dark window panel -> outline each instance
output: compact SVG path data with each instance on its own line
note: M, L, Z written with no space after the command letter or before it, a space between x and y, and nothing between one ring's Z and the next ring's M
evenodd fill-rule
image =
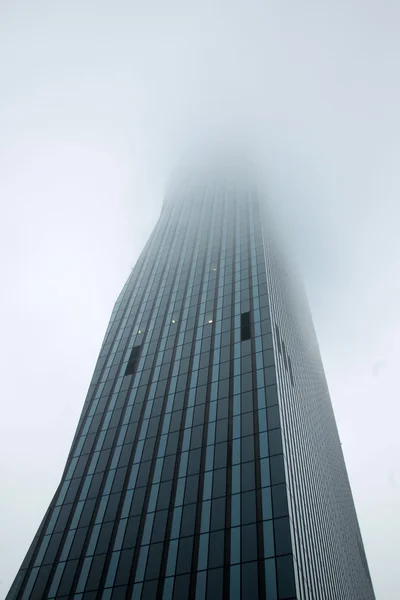
M218 568L216 569L210 569L207 573L208 582L207 583L207 600L215 600L219 598L223 598L223 568Z
M97 462L95 472L102 472L105 470L108 460L110 456L110 450L108 449L106 450L102 450L100 453L99 458Z
M90 486L89 489L87 498L89 498L96 497L98 494L100 489L104 474L102 473L98 473L93 475L92 481Z
M188 504L183 507L180 536L183 537L191 535L194 535L195 522L196 514L197 504Z
M105 553L102 555L95 555L92 562L88 577L86 584L85 593L86 595L86 591L95 590L99 587L100 581L103 574L103 568L105 563L106 557Z
M278 399L277 386L274 385L266 387L266 401L267 407L272 406L278 404Z
M229 379L224 379L219 382L218 389L218 395L219 399L225 398L228 397L229 393Z
M198 379L197 381L198 385L204 385L207 383L208 379L208 374L209 370L208 367L199 370Z
M149 550L147 562L147 567L145 577L145 579L156 579L159 575L161 565L161 561L163 549L163 543L158 543L156 544L151 544Z
M128 518L128 520L123 543L123 548L131 548L135 546L139 527L140 519L141 518L138 516Z
M252 460L254 460L254 438L251 434L251 436L243 437L241 441L241 458L242 462L246 462Z
M277 557L276 561L277 571L277 580L278 586L279 600L284 600L293 598L296 594L295 586L294 571L293 559L291 555L287 556Z
M249 299L243 299L243 297L241 298L240 307L241 313L249 312L250 310L250 303Z
M179 430L181 426L182 414L182 410L174 410L172 413L169 429L170 433Z
M273 513L275 518L284 516L288 515L288 506L286 486L285 484L279 484L271 487Z
M143 371L141 376L140 381L141 386L145 386L149 381L151 372L151 369L148 369ZM153 359L154 361L154 358Z
M152 459L155 445L156 441L155 437L151 438L147 438L145 442L142 454L141 460L144 461L149 461Z
M167 380L165 379L162 380L158 382L160 383L157 384L156 393L156 397L159 397L164 395L166 388L167 384Z
M202 444L203 428L202 424L201 426L193 427L192 430L191 439L190 443L190 447L191 449L200 448Z
M177 411L183 408L184 402L184 396L185 396L184 392L178 392L175 394L174 403L174 411Z
M136 393L135 404L133 407L132 412L130 418L130 423L134 423L138 421L139 421L141 414L143 403L143 399L139 399Z
M124 391L119 393L117 401L115 407L116 409L120 409L121 408L125 405L127 396L127 391Z
M32 600L36 599L40 599L44 598L44 591L47 584L50 573L52 566L51 564L41 567L38 573L34 587L31 596Z
M166 454L175 454L177 450L179 438L179 433L177 432L173 432L168 435L168 439L166 451Z
M80 477L75 479L75 478L71 480L71 481L68 488L68 491L64 499L64 504L68 504L74 501L79 488L81 481Z
M263 350L272 349L273 349L273 341L272 334L265 334L267 335L262 335L262 344Z
M258 600L259 596L258 589L258 567L256 562L252 562L241 565L241 582L242 598L250 598L253 600Z
M231 349L230 346L221 347L220 358L221 363L229 360L230 358L230 353Z
M163 469L162 470L161 481L167 481L172 479L174 474L176 455L169 455L171 456L166 456L164 459Z
M197 426L202 424L204 422L205 404L201 404L197 406L196 406L194 411L193 422L193 426Z
M285 478L284 461L283 455L277 455L270 458L271 481L272 485L285 482Z
M222 529L225 527L225 513L226 497L220 497L212 500L211 511L211 517L210 530L212 531Z
M272 332L272 328L270 319L266 319L268 320L262 320L261 323L261 330L262 334L267 334Z
M200 469L201 451L202 450L199 448L190 451L187 471L187 475L191 475L199 473Z
M265 383L266 387L276 383L276 370L274 366L270 366L272 367L268 367L264 368L264 373Z
M61 532L63 532L65 528L73 506L72 504L68 504L63 506L62 507L54 529L54 533Z
M221 419L216 422L216 435L215 439L216 443L223 442L227 440L228 438L228 419Z
M136 436L136 434L138 427L138 422L134 422L129 425L128 426L125 437L125 443L130 443L134 441Z
M197 502L197 497L199 477L198 475L187 476L186 483L184 501L185 504L193 503Z
M244 393L241 394L241 409L242 413L247 413L251 411L253 411L254 406L253 405L253 398L254 394L253 390L248 392ZM241 433L242 437L244 435L242 431Z
M219 367L219 376L220 380L222 380L227 379L230 375L230 361L226 361L226 362L220 364Z
M254 421L253 412L248 412L244 414L243 414L241 418L241 435L243 436L252 435L254 432Z
M280 426L280 418L279 409L278 405L277 405L267 408L267 425L268 429L272 429L279 428Z
M73 582L79 561L76 559L74 560L69 560L66 564L64 570L57 593L60 597L69 595Z
M130 516L133 516L140 515L142 510L145 495L146 489L144 488L137 488L135 491L132 502L130 510Z
M176 573L181 574L190 572L191 568L192 554L194 538L193 536L189 537L181 538L179 545L178 556L176 568Z
M188 600L189 596L190 575L186 574L187 575L178 575L175 579L175 583L173 596L173 600ZM141 600L145 600L142 596Z
M107 432L102 446L103 451L104 451L111 448L114 442L117 430L115 426L114 428L110 428ZM109 453L106 454L107 458L109 454ZM100 459L98 464L99 466L100 461ZM103 469L105 468L103 465Z
M107 553L113 528L115 522L108 522L102 524L95 552L96 554L100 554ZM76 535L73 543L75 544Z
M189 369L189 358L182 358L181 361L179 370L179 374L187 373Z
M141 596L141 600L156 600L157 588L157 584L158 584L157 580L151 580L153 581L148 581L144 582Z
M111 600L126 600L127 596L127 586L121 586L113 588L113 594L112 592Z
M153 402L153 406L151 414L152 417L155 417L160 415L162 410L163 402L163 398L156 398Z
M211 344L211 337L206 337L208 338L203 339L201 347L201 352L207 352L210 350ZM211 329L210 327L210 331L211 333Z
M160 372L160 380L167 378L168 376L169 371L170 367L170 363L166 363L168 364L163 364L163 365Z
M120 494L112 494L109 498L106 511L104 517L104 521L110 521L115 519L118 508L118 505L121 497Z
M208 352L202 352L200 356L200 360L199 367L200 369L204 368L208 368L210 363L210 353Z
M105 408L108 403L109 399L108 397L101 397L96 407L95 414L101 414L104 412ZM95 434L90 434L93 435Z
M242 524L249 524L255 522L257 518L256 507L256 491L249 491L241 494L241 520Z
M167 523L168 514L168 510L164 510L155 512L155 517L153 525L152 537L151 541L154 543L164 541L165 537L165 531ZM187 505L190 506L192 505Z
M242 463L241 474L241 487L242 491L247 491L255 489L256 485L255 484L255 479L254 462L248 462L243 464Z
M170 499L171 493L172 481L169 481L161 483L158 497L157 506L157 510L160 510L169 508Z
M214 460L214 468L216 469L220 468L228 466L227 465L227 444L226 442L222 442L215 445Z
M214 470L213 475L213 498L217 498L226 494L226 471L225 467L220 469Z
M276 550L276 555L282 555L291 553L292 551L289 517L282 517L284 518L274 519L275 546Z
M134 445L131 443L123 445L118 464L118 467L122 467L127 466L131 457L133 446Z
M93 446L95 439L95 434L89 434L91 435L87 435L85 442L82 448L82 454L85 454L90 452Z
M103 390L103 395L108 395L110 392L113 386L114 382L113 380L108 380L105 384ZM90 433L97 429L98 422L97 424L94 418L92 426L90 427L89 432Z
M231 332L226 332L221 334L221 345L223 346L227 346L230 344L231 336Z
M119 423L122 412L122 409L115 409L113 412L110 422L109 427L112 428L117 427Z
M273 350L271 349L265 349L263 352L263 357L264 367L274 366L274 357Z
M181 375L178 377L176 389L178 392L181 391L185 390L187 382L188 376L187 372L186 374L182 375Z
M277 454L281 454L283 450L282 445L282 429L273 429L268 432L269 451L271 456Z
M241 373L243 374L251 371L252 369L252 359L251 355L248 355L241 358Z
M77 559L80 557L86 538L89 527L81 527L77 529L74 538L69 554L68 559Z
M210 533L209 551L208 562L208 567L210 568L223 566L224 560L224 538L225 534L224 531L216 531Z
M222 420L227 418L229 414L229 399L227 398L219 398L217 402L217 417L218 421Z

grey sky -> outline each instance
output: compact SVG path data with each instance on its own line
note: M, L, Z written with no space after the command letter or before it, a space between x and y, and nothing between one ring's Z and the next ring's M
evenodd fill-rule
M265 162L272 204L281 217L305 279L329 383L377 599L395 598L398 590L398 539L400 535L400 459L398 389L400 314L399 170L400 148L400 4L394 0L369 1L207 0L195 3L173 0L162 2L72 0L68 2L4 0L0 4L0 255L3 290L0 300L2 310L0 460L0 598L4 597L59 481L114 300L156 221L168 173L185 150L200 140L225 138L232 131L256 150Z

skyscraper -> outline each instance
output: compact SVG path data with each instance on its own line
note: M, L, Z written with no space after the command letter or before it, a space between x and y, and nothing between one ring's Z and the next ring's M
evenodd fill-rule
M73 599L78 600L187 600L248 599L257 600L374 600L374 594L319 351L307 303L271 222L262 194L254 186L228 179L187 177L170 186L158 222L118 298L109 323L61 482L9 593L7 600Z

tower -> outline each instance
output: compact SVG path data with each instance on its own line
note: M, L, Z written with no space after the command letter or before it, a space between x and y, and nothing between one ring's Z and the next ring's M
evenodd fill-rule
M250 599L285 600L374 600L374 595L323 368L307 302L270 217L262 194L249 183L212 176L208 179L187 177L172 184L163 205L160 218L117 300L103 342L61 482L8 595L7 600L123 600Z

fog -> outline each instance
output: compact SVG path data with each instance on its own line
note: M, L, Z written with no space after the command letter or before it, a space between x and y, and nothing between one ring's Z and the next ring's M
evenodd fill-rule
M306 1L204 0L200 3L72 0L61 4L50 0L4 0L0 5L0 229L2 293L0 464L0 598L5 596L59 481L113 304L157 219L170 172L195 148L238 140L262 162L271 205L283 225L307 287L377 599L395 598L398 591L399 486L398 381L400 318L399 298L400 90L398 59L400 55L400 5L393 0Z

